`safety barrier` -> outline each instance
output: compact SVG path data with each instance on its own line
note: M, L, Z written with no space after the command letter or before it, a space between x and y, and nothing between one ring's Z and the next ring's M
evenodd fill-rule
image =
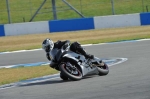
M150 13L137 13L135 14L131 14L119 15L103 16L99 16L91 18L80 18L76 19L60 20L45 21L37 22L32 22L20 23L10 24L0 25L0 36L20 35L27 34L47 33L55 32L72 31L82 30L95 29L109 28L126 27L137 26L146 25L150 25Z

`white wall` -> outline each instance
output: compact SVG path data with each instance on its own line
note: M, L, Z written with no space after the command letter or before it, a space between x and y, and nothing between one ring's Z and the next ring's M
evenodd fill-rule
M43 21L39 22L31 22L21 23L9 24L5 24L4 30L5 28L5 34L6 36L15 35L31 34L42 33L49 33L49 26L48 21Z
M140 20L140 14L128 14L124 15L116 15L106 16L102 16L94 17L94 21L95 29L110 28L125 27L136 26L140 26L141 25Z

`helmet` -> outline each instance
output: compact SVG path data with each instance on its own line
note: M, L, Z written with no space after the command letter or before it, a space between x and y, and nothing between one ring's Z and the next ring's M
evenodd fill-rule
M45 39L42 44L42 48L47 52L49 52L53 49L54 45L53 41L50 39Z

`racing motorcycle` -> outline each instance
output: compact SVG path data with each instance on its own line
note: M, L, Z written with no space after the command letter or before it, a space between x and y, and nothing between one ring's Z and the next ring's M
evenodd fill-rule
M64 80L69 80L67 79L74 80L80 80L84 77L88 75L94 75L96 74L101 76L106 75L109 73L109 69L107 64L105 63L100 59L96 57L93 58L95 59L87 59L82 55L78 53L76 53L70 50L70 45L68 44L64 44L66 45L63 45L61 49L53 48L51 52L50 50L50 59L51 57L50 67L55 68L55 69L60 71L60 78Z

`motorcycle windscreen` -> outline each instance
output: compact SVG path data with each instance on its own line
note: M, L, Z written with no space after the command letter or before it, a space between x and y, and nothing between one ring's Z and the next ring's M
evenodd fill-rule
M58 50L59 49L55 48L51 50L50 53L50 58L53 60L57 59L55 58L57 53L58 53Z

